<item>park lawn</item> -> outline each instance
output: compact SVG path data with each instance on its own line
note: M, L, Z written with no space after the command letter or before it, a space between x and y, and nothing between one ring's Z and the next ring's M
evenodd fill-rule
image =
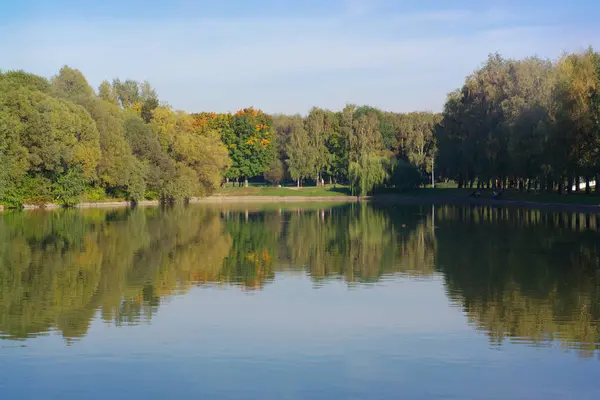
M274 197L322 197L345 196L350 196L351 194L348 187L340 185L328 185L324 187L317 187L313 186L300 188L291 186L289 187L253 187L251 186L246 188L242 187L231 187L219 188L213 196L230 196L234 197L241 196L258 196L265 197L269 196Z
M294 186L286 187L251 186L247 188L233 187L220 188L213 196L243 197L245 196L266 197L322 197L351 196L349 187L341 185L327 185L323 187L317 187L313 186L298 188ZM594 193L586 194L584 192L568 194L520 192L516 190L509 190L503 193L502 200L528 202L546 204L600 205L600 195ZM482 198L493 198L493 190L481 190L465 188L457 188L454 184L445 185L441 184L433 188L424 188L402 191L397 191L393 189L381 190L376 196L394 195L427 199L447 199L468 198L471 193L479 190Z

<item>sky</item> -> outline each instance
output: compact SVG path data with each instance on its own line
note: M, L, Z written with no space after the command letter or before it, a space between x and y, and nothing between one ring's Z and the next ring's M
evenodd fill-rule
M103 80L122 79L149 80L162 98L175 108L190 112L207 111L227 112L254 105L270 113L306 113L313 105L336 110L347 104L369 104L389 111L404 112L422 110L441 111L448 93L462 85L464 78L485 61L488 54L498 52L507 57L520 58L534 55L554 59L566 51L580 51L591 45L600 48L600 3L596 0L498 0L493 2L472 0L222 0L202 1L110 0L98 1L68 0L0 0L0 70L21 69L51 78L65 64L82 71L94 88Z

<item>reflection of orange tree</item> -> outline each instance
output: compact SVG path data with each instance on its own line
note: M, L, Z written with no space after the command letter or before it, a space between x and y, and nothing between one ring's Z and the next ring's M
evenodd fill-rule
M430 275L436 266L444 275L449 297L464 307L470 321L488 334L494 343L513 338L536 345L559 339L565 347L576 347L588 355L598 348L600 309L599 245L591 222L573 215L532 214L492 209L437 207L434 232L430 208L426 207L381 208L369 205L349 205L323 209L263 212L205 207L121 210L60 211L37 213L5 213L0 216L0 333L15 338L23 338L56 328L67 338L81 337L86 333L91 319L99 309L104 320L120 324L151 318L163 298L201 284L235 284L249 290L259 289L274 278L276 266L305 269L314 280L343 277L349 282L373 282L388 274L399 273Z
M230 213L227 218L227 229L233 240L231 250L223 265L221 281L237 284L249 289L261 289L266 282L274 278L273 262L276 252L277 237L281 222L280 217L274 214L250 214L246 217L246 213Z

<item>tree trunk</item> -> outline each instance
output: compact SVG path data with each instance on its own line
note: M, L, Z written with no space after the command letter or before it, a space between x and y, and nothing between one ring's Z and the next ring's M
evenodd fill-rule
M297 182L297 187L300 188L300 179L298 179Z
M591 190L590 184L590 180L589 177L586 176L586 183L585 192L586 194L590 194Z
M557 190L559 195L562 195L563 191L564 180L562 179L560 179L558 183L558 190Z
M578 194L580 191L580 178L581 177L577 176L574 178L575 182L575 190Z
M573 192L573 177L570 173L568 177L568 183L567 181L568 186L567 189L567 193L570 194Z
M595 191L596 193L600 193L600 174L597 174L595 177Z
M244 187L247 188L248 186L248 179L246 178L244 178Z

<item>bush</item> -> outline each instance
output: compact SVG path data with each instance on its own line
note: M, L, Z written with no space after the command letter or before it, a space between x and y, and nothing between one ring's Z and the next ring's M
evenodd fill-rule
M106 192L104 188L99 186L87 186L81 198L81 202L100 202L106 200L107 196Z
M13 184L8 184L2 192L2 196L0 200L2 204L7 208L21 208L24 204L22 192L22 189Z
M26 204L42 207L52 202L52 193L50 180L42 176L26 176L23 182L23 186L21 190L23 203Z
M85 191L88 183L79 170L75 169L71 169L67 173L60 176L52 186L52 191L56 202L65 207L73 207L81 201L81 197Z
M423 177L417 168L413 165L404 160L399 159L393 169L390 183L397 189L404 190L416 188L425 182Z

